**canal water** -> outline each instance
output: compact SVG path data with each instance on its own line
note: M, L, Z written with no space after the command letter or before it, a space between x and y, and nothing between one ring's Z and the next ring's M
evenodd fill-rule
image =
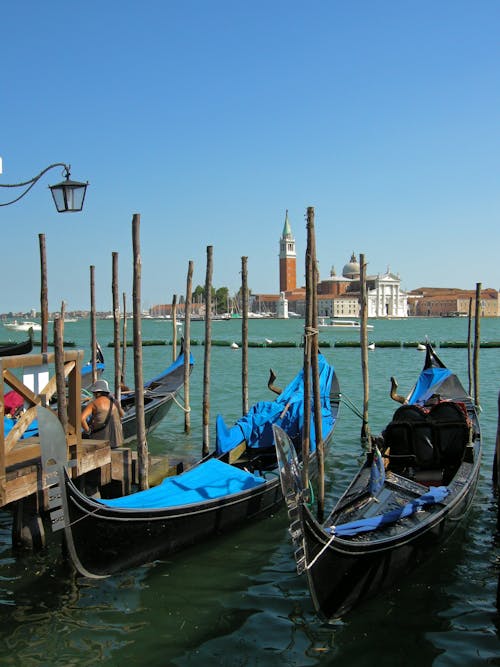
M10 547L11 519L7 512L0 512L0 665L46 666L143 665L153 666L184 665L351 665L500 665L500 621L497 608L500 546L496 529L497 504L490 484L497 422L497 399L500 386L500 349L480 349L480 395L484 450L482 472L475 501L467 520L431 560L392 590L372 600L330 625L316 618L304 578L296 575L284 508L273 517L181 553L167 561L149 564L101 581L76 577L63 560L58 535L52 536L47 550L39 555L18 555ZM408 393L425 358L416 348L377 348L369 353L370 379L369 423L373 432L381 431L396 406L389 398L390 375L397 376L400 393ZM211 424L219 412L229 424L241 415L241 350L231 349L230 344L241 340L241 320L213 323L213 338L228 344L212 347ZM148 441L151 452L196 459L201 450L201 409L204 348L199 344L191 348L196 361L191 380L192 434L183 435L183 413L176 405ZM327 461L327 509L343 490L363 458L360 420L345 403ZM373 320L370 341L415 341L466 341L467 319L443 319ZM249 348L250 402L272 397L266 386L270 367L276 372L278 384L285 385L302 365L301 347L265 348ZM363 404L359 348L325 347L322 352L336 368L344 396L359 407ZM249 321L249 340L259 343L267 340L300 342L303 320L280 321L263 319ZM144 378L158 374L172 360L172 346L144 346ZM442 360L467 383L467 349L437 347ZM113 381L112 321L98 321L97 330L107 361L106 379ZM90 332L89 321L66 324L65 337L88 351ZM166 321L143 322L143 340L172 340L171 325ZM500 320L482 320L481 340L500 341ZM357 332L322 331L320 340L355 339ZM203 323L192 323L192 339L203 341ZM127 377L133 385L132 351L129 347ZM8 339L7 330L0 330L0 338Z

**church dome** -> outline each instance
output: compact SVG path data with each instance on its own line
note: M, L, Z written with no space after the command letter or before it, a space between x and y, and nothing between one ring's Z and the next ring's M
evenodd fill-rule
M355 278L359 278L360 272L360 266L358 262L354 253L353 252L351 257L350 262L344 265L342 272L343 277L352 279Z

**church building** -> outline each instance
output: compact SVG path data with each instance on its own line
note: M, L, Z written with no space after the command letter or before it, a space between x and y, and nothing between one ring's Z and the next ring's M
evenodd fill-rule
M317 288L318 300L318 315L325 317L359 317L360 277L360 267L354 252L348 263L344 265L341 276L337 276L333 267L328 278L320 281ZM366 276L368 317L407 317L408 313L407 295L401 288L400 276L391 272L388 267L387 272ZM280 241L279 272L280 301L286 300L289 311L302 315L305 311L305 287L297 287L296 278L296 247L287 211Z

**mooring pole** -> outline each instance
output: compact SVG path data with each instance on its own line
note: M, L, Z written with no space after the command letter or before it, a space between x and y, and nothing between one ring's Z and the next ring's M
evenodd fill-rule
M92 382L94 383L97 378L97 363L96 340L96 316L95 293L95 266L91 265L90 268L90 316L91 338L91 353L92 375Z
M364 442L369 439L368 410L369 400L369 382L368 359L367 319L366 267L365 258L364 254L360 254L360 314L361 318L360 323L360 336L361 358L364 398L363 403L363 416L361 434L361 440Z
M126 358L127 336L127 315L126 298L126 294L124 291L122 295L123 303L123 313L122 336L122 350L121 373L121 382L125 387L126 383Z
M191 335L190 331L191 327L192 288L193 262L191 259L188 264L188 269L186 283L186 289L184 315L184 429L185 433L190 433L190 360L191 354L190 350L191 344Z
M172 298L172 311L171 315L172 319L172 353L173 361L175 361L177 357L177 296L175 293Z
M118 252L112 252L112 290L113 312L113 328L114 350L114 386L115 396L118 402L121 400L121 381L122 375L120 365L120 318L119 297L118 274Z
M242 266L242 414L244 415L248 412L249 406L248 371L248 310L249 306L248 283L248 278L247 267L248 257L244 256L241 258Z
M499 497L500 493L500 394L499 392L497 402L497 421L496 444L493 466L493 474L492 476L497 498L497 527L500 528L500 501Z
M474 396L474 402L476 407L480 407L479 366L480 340L481 301L481 290L482 284L477 282L476 287L475 314L474 354L473 352Z
M309 207L307 210L307 244L305 258L306 293L305 312L304 341L303 373L304 391L304 416L302 432L302 477L304 489L308 489L309 483L310 430L311 420L311 350L312 324L312 297L311 293L313 282L313 263L311 243Z
M212 283L213 261L213 246L207 246L207 259L205 289L205 334L204 365L203 396L203 438L202 457L208 456L210 443L209 432L210 402L210 371L211 349L211 295Z
M64 373L64 353L63 330L63 320L59 315L54 318L54 344L55 368L57 395L57 407L58 417L64 430L65 434L67 433L68 421L66 391L66 383Z
M311 239L311 259L312 271L311 276L312 282L311 297L312 301L311 352L311 363L313 396L316 455L318 471L317 517L319 522L323 520L325 499L324 458L324 448L322 427L321 391L320 387L319 364L319 342L317 294L318 278L314 214L314 208L309 206L308 211L309 226Z
M133 326L134 368L136 420L139 484L140 491L149 488L149 467L148 444L146 438L144 404L143 368L142 363L141 298L141 285L142 265L140 251L140 214L135 213L132 219L132 233L134 266L133 275Z
M472 338L471 334L472 328L472 298L469 298L468 317L468 334L467 339L468 361L468 392L469 396L472 396Z
M40 292L41 314L41 353L47 353L48 347L48 291L47 268L45 237L44 233L39 235L40 266L41 276L41 288Z

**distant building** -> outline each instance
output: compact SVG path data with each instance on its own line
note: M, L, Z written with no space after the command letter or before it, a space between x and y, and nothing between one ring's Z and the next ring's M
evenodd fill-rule
M288 211L286 211L284 227L280 241L279 264L279 293L293 291L296 287L296 256L295 239L292 233L288 217Z
M329 277L319 282L317 290L318 298L318 312L319 316L338 317L359 317L360 313L359 295L360 289L360 267L354 252L348 263L344 265L341 276L337 276L333 266ZM367 295L368 317L406 317L408 313L406 294L401 288L400 277L388 270L383 274L367 276ZM304 316L305 308L305 287L297 287L296 278L296 248L287 210L280 243L279 268L280 282L280 290L288 302L289 310Z
M408 292L409 311L411 315L430 317L451 317L468 316L470 306L472 309L472 314L474 314L476 294L475 290L463 290L456 288L434 288L423 287ZM500 317L499 291L489 288L481 290L481 298L480 305L481 317Z

